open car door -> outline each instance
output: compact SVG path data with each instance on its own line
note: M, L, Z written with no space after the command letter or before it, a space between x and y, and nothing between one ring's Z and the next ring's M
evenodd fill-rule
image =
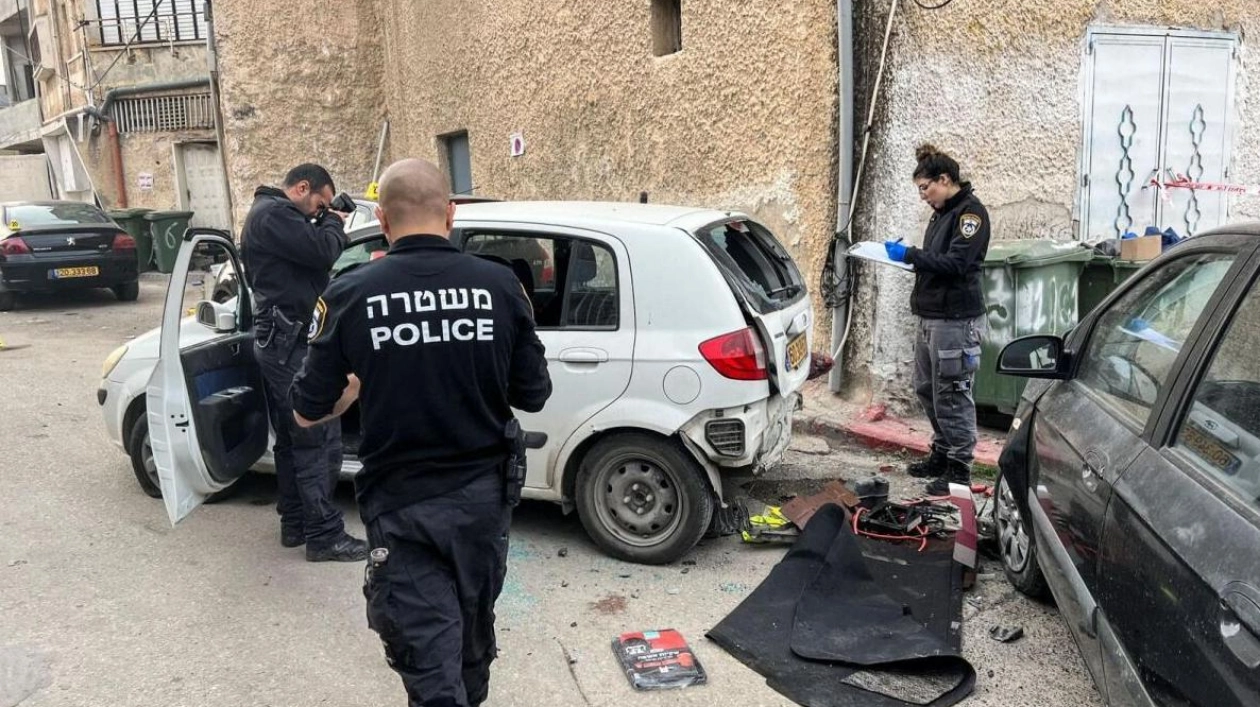
M269 426L260 368L254 358L252 335L252 305L249 290L242 284L236 297L218 304L204 299L204 282L215 264L230 263L237 273L242 272L237 252L228 233L217 229L195 228L186 231L170 280L164 308L158 361L145 392L152 447L165 506L172 524L179 522L213 493L228 487L251 468L265 452L269 441ZM213 336L205 339L206 328Z

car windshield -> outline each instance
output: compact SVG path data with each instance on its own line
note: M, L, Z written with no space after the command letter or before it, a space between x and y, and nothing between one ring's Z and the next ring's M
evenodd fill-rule
M762 313L781 309L804 295L805 287L800 272L790 255L772 234L761 225L749 220L733 220L707 227L698 232L697 237L727 274L745 293L755 309Z
M93 205L82 203L65 202L53 204L27 204L7 207L5 211L5 221L11 223L16 222L21 228L26 229L34 227L87 224L107 224L111 221L102 211Z

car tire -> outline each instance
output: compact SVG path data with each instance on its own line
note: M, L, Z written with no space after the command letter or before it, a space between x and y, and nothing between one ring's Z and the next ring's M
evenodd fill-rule
M641 564L665 564L678 560L698 542L709 527L715 504L715 496L701 468L683 447L674 441L646 434L632 433L612 436L599 442L587 452L580 465L575 485L576 505L586 531L599 547L615 558Z
M16 293L9 291L0 291L0 312L5 312L12 311L16 305Z
M1000 557L1005 575L1012 586L1025 595L1040 600L1049 600L1051 596L1039 563L1035 537L1029 524L1030 520L1024 514L1015 500L1015 496L1003 475L998 478L994 490L994 504L993 517Z
M133 426L130 434L128 446L133 472L143 492L153 498L162 499L162 494L158 474L153 456L146 415L142 413ZM239 488L237 482L206 497L205 504L213 504L228 499L236 493Z
M162 498L160 484L151 446L146 415L141 414L133 426L129 437L128 450L129 448L133 472L139 485L146 495L155 498Z
M111 287L111 289L119 301L128 302L132 302L138 300L140 289L138 281L132 281Z

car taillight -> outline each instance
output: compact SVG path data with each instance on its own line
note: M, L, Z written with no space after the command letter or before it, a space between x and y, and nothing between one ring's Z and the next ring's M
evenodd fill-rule
M10 237L0 241L0 255L6 256L27 255L31 253L30 249L23 239L19 237Z
M117 233L113 240L112 249L115 251L136 250L136 241L132 236L126 233Z
M764 380L768 378L768 373L765 349L756 333L749 327L741 330L705 341L699 347L701 355L723 376L737 380Z

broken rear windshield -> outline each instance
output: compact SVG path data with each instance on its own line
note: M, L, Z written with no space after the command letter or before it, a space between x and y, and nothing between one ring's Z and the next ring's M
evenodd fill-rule
M782 309L805 295L805 287L799 270L788 252L769 231L759 224L745 220L733 220L707 227L697 232L697 238L710 252L726 274L744 293L759 313Z

